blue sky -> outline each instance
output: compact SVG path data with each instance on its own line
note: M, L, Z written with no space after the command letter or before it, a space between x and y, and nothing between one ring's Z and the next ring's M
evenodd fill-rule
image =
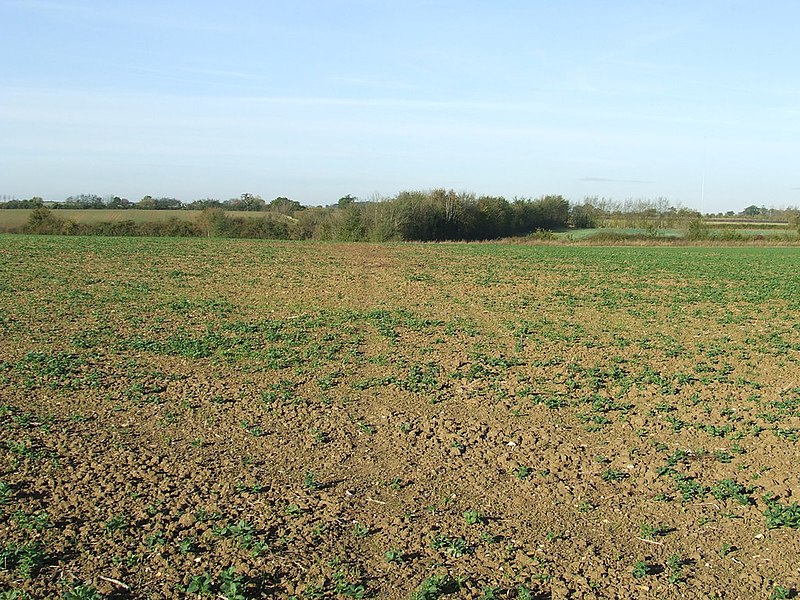
M79 193L116 194L136 201L145 195L175 197L186 201L207 197L226 199L248 191L269 199L284 195L308 205L331 203L349 193L364 199L391 196L403 190L443 187L510 198L562 194L574 203L593 195L616 199L665 197L672 203L708 211L740 210L750 204L780 207L800 204L800 35L800 2L716 1L405 1L351 0L236 1L0 0L4 50L0 55L0 195L60 200Z

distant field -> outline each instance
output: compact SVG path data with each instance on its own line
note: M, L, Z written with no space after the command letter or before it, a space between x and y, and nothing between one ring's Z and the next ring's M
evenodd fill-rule
M719 238L728 235L740 235L746 237L752 237L761 236L765 238L787 237L793 239L800 237L795 229L773 227L769 228L744 227L740 228L716 227L712 225L709 229L711 238ZM651 232L643 228L595 228L591 229L579 229L563 231L556 234L557 239L585 240L597 234L604 233L610 234L646 236ZM685 236L685 230L672 228L672 229L659 229L654 239L680 238Z
M800 237L797 230L791 229L767 229L755 228L751 229L747 228L738 228L733 231L738 234L745 236L762 236L766 237L775 236L786 236L794 238Z
M203 211L184 210L60 209L52 212L62 219L84 224L131 221L138 223L162 222L173 218L196 223ZM706 223L709 228L711 238L722 238L733 235L748 237L781 238L795 240L800 237L796 229L786 223L764 223L745 221L731 221L727 222L711 221ZM653 231L643 228L593 228L589 229L571 229L554 233L557 240L566 240L582 241L601 233L610 234L641 236L648 236ZM29 218L32 209L1 209L0 214L0 233L13 231L25 225ZM686 231L678 228L658 229L655 239L683 238ZM258 218L269 214L276 217L276 213L234 211L226 211L227 216L242 218ZM293 220L285 215L278 217ZM738 223L741 227L734 227Z
M750 226L758 228L787 228L791 226L787 221L764 221L752 220L730 219L707 219L703 222L710 226L736 226L741 227Z
M195 210L160 210L90 209L59 209L52 211L62 219L88 224L106 222L134 221L138 223L164 221L174 218L195 222L203 212ZM0 213L0 231L8 231L22 226L27 222L32 209L2 209ZM233 212L227 211L228 216L245 217L254 217L265 216L265 212Z
M577 229L560 232L556 234L558 238L564 239L583 240L600 233L605 233L625 235L646 235L650 232L643 228L591 228L589 229ZM685 232L679 229L663 229L658 231L658 238L673 238L682 237Z

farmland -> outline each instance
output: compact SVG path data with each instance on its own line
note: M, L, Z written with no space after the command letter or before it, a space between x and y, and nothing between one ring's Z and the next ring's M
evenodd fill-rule
M474 213L475 219L463 218L461 222L448 219L445 204L433 205L434 211L427 213L422 202L402 206L403 212L395 212L391 202L370 202L354 205L305 208L286 212L270 210L225 210L221 208L160 210L132 209L8 208L0 210L0 233L18 233L79 236L86 235L152 237L219 237L249 239L336 241L340 242L369 241L374 243L404 241L558 241L562 243L585 243L602 245L639 242L649 245L678 245L697 242L729 244L796 245L799 239L794 217L782 222L753 220L742 217L726 219L702 218L696 213L680 218L667 215L648 217L635 212L607 215L590 222L580 218L580 204L570 207L566 199L556 202L561 208L559 218L549 218L540 205L544 200L514 204L518 211L530 210L529 221L512 227L508 218L511 213L501 211L495 222L489 210L481 211L476 204L465 201L465 211ZM499 204L510 212L510 204Z
M0 235L0 588L7 598L43 597L410 598L785 598L800 589L800 484L797 468L800 429L800 256L794 248L520 246L496 244L340 244L199 239L101 238Z
M138 223L161 222L174 219L196 222L201 218L202 211L194 210L144 210L100 209L94 210L82 209L60 209L54 212L57 217L83 224L94 225L101 223L117 223L127 221ZM33 209L6 209L0 211L0 232L8 232L16 230L24 226L28 221ZM256 218L264 215L263 213L242 211L226 213L245 218Z

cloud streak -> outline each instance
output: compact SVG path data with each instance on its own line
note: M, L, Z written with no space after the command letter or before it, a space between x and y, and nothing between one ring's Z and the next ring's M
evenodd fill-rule
M654 182L646 180L628 179L620 179L600 177L583 177L578 180L580 181L598 183L616 183L639 184L650 184Z
M201 20L186 11L169 14L168 10L153 11L142 8L133 3L95 2L60 2L56 0L7 0L0 3L0 7L20 9L47 15L55 19L80 17L84 21L94 21L129 26L133 24L146 27L155 27L197 32L215 32L219 33L233 31L237 28L209 19Z

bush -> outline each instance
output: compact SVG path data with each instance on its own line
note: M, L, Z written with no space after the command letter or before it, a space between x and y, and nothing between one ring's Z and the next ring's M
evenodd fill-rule
M125 220L116 222L103 222L88 226L83 230L92 235L117 236L130 236L137 235L137 227L135 222L131 220Z
M538 229L527 236L529 240L530 239L544 241L551 241L556 239L555 233L549 230L543 229Z
M695 219L690 221L687 228L686 239L691 240L704 240L710 238L710 228L700 219Z
M43 234L60 234L65 224L65 220L58 217L49 209L45 208L37 208L32 211L26 224L22 229L24 233Z
M289 231L287 222L279 218L276 218L270 215L256 218L243 218L233 220L236 226L234 237L244 238L267 239L289 239Z
M156 237L198 237L203 234L199 226L187 220L179 219L176 217L171 217L165 221L155 222L147 222L139 224L140 235Z
M622 243L638 241L648 241L653 238L645 234L625 233L613 231L599 231L585 238L586 242L599 243Z

